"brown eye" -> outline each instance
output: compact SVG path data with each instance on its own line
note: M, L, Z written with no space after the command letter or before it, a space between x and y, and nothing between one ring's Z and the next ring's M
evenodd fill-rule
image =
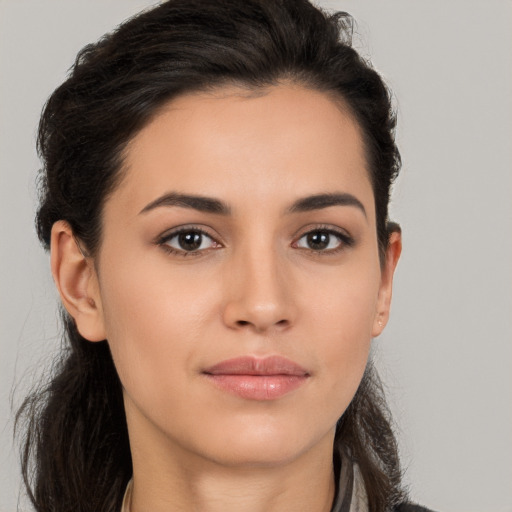
M310 233L306 236L307 242L308 247L314 250L323 250L329 247L331 236L329 233L321 231L322 232L318 232Z
M216 246L216 242L204 232L197 230L186 230L173 234L163 241L163 244L177 251L186 252L193 252L208 249Z
M308 232L299 239L296 245L300 248L308 249L314 251L332 251L340 248L346 245L350 245L348 238L339 233L329 230L321 229L323 230L316 230Z
M197 232L189 232L187 233L180 233L177 238L179 247L184 250L189 251L193 251L199 249L201 246L203 235Z

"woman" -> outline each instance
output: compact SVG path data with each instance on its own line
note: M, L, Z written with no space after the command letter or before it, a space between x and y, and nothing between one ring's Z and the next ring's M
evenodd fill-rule
M400 229L387 220L390 187L401 163L393 138L395 122L386 86L350 46L350 18L344 14L328 16L303 0L200 1L171 0L130 20L112 34L82 50L68 79L53 93L44 110L39 131L39 149L44 162L37 226L40 239L51 252L51 269L62 300L69 347L45 392L27 399L21 414L29 418L23 461L25 481L36 510L126 510L277 511L422 510L405 504L396 445L384 401L368 357L371 339L381 333L389 316L393 274L401 251Z

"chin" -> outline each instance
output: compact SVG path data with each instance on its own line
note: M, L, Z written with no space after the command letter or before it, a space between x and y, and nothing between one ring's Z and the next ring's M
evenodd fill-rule
M309 432L305 430L300 422L296 422L293 429L285 425L271 425L263 423L259 426L255 424L241 428L231 427L227 436L225 434L220 437L209 436L209 446L204 446L204 454L211 460L226 466L251 467L277 467L291 463L325 438L325 442L329 445L331 451L334 438L334 427L327 432Z

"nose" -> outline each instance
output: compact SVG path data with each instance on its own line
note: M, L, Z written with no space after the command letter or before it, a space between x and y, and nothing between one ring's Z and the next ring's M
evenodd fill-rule
M295 321L296 309L293 293L293 280L285 261L280 261L279 255L273 253L263 254L260 250L258 253L242 254L230 265L228 282L223 310L223 321L229 328L239 330L248 330L258 333L280 332L290 328Z

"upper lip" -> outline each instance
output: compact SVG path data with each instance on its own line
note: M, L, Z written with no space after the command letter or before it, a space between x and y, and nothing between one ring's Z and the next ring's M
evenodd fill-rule
M247 375L262 376L279 375L302 376L308 376L309 372L296 363L282 356L275 355L266 357L244 356L225 360L203 370L203 373L214 375Z

